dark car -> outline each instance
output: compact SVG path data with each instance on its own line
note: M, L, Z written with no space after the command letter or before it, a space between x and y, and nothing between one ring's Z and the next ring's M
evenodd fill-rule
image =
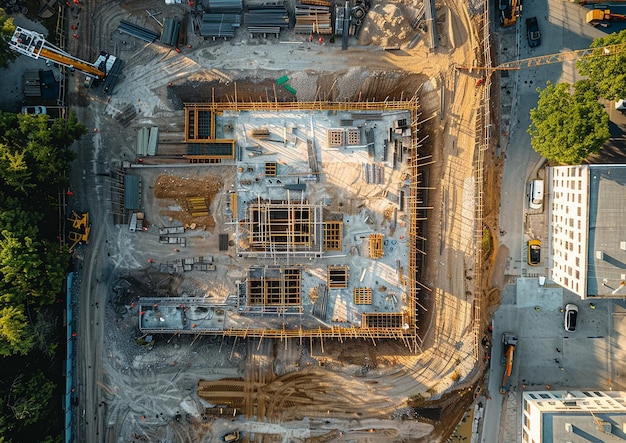
M574 332L576 329L578 311L578 307L574 304L568 303L565 308L565 312L564 325L565 330L569 332Z
M531 17L526 20L526 27L528 43L531 48L534 48L539 46L541 42L541 35L539 30L537 18L535 17Z

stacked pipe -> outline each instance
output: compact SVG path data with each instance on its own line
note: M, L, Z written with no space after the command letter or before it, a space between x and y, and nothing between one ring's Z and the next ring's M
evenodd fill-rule
M249 32L252 34L265 34L269 33L278 34L281 29L285 29L289 27L289 19L286 8L283 6L274 6L270 7L255 7L254 9L249 7L249 12L245 14L245 22Z
M119 31L125 33L142 40L152 43L160 37L159 33L143 27L137 25L129 22L125 20L121 20L119 27L118 26Z
M294 29L295 33L306 34L332 34L332 29L330 9L328 6L306 5L299 4L295 6L295 11L296 23Z
M172 18L166 18L164 21L163 32L161 38L161 42L166 45L177 47L178 46L178 42L180 26L180 22L176 19Z
M208 0L208 12L215 14L219 13L226 14L240 14L243 8L242 0Z
M203 14L200 29L200 35L203 37L219 37L230 38L234 37L235 28L239 27L241 22L241 16L237 14Z

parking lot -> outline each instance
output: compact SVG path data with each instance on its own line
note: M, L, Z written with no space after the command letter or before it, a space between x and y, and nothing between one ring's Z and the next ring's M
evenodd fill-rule
M622 322L614 322L612 313L617 308L622 308L611 300L594 301L595 310L591 308L588 301L582 301L573 294L566 295L562 289L551 287L540 287L536 278L522 278L514 285L508 287L501 306L494 316L494 329L492 362L499 362L501 350L499 340L503 332L516 332L519 338L515 354L514 368L511 380L511 387L526 385L528 389L548 385L555 388L566 388L571 387L601 389L610 389L609 379L614 388L616 381L611 372L610 347L616 346L623 333L616 329ZM575 332L567 332L564 328L564 314L562 310L567 303L575 303L579 308L577 326ZM493 364L492 371L493 376L499 383L502 375L502 368Z

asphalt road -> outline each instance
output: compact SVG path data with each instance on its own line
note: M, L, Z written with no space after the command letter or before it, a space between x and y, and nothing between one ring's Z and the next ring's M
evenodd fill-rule
M546 82L576 82L575 62L524 69L515 73L515 85L509 139L503 150L505 157L501 194L500 220L501 242L508 250L505 273L509 276L520 277L517 285L506 287L502 295L502 305L494 316L493 342L489 375L489 400L486 407L481 442L505 441L500 429L504 427L503 406L504 397L498 393L504 368L500 365L501 353L501 337L503 332L516 332L520 339L510 383L512 387L520 386L523 379L529 388L536 387L544 388L546 383L557 387L561 382L571 384L576 376L591 369L577 366L579 347L592 346L598 350L597 339L587 339L591 344L576 338L565 338L562 333L563 314L559 311L565 301L561 288L540 288L536 278L524 278L528 275L545 273L545 269L529 267L526 262L526 243L529 238L547 238L545 212L529 213L527 201L527 183L541 174L544 161L531 147L527 130L530 124L529 110L537 105L538 96L537 87L545 87ZM515 37L506 30L509 49L514 43L519 59L588 47L592 40L604 35L601 31L584 23L585 9L575 4L558 0L526 0L524 4L522 20L518 20ZM537 16L542 37L541 46L530 49L526 38L525 18ZM557 348L561 349L561 354L554 357ZM592 312L598 317L601 310ZM603 365L599 362L595 362L594 367ZM612 308L607 305L605 313ZM541 306L538 312L534 306Z
M77 265L83 267L80 271L81 283L79 306L79 321L77 338L79 350L76 362L80 414L77 421L77 441L102 441L105 425L103 421L105 405L103 401L102 390L108 388L102 384L102 351L104 314L108 285L105 274L106 258L104 246L108 223L111 217L107 217L101 203L104 197L100 194L103 188L103 178L96 174L98 166L98 150L94 148L94 133L87 133L75 146L78 158L72 168L71 185L76 200L70 203L77 210L90 212L91 230L89 244L77 247ZM76 108L78 120L84 123L89 129L93 128L93 118L86 108Z

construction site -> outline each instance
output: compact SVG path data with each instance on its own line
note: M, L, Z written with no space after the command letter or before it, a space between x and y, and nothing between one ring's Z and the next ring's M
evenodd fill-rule
M170 262L157 259L152 264L164 272L188 273L199 281L211 280L194 290L185 289L182 294L155 294L138 300L140 330L144 333L214 334L244 337L288 338L333 337L398 338L412 349L418 347L416 323L422 241L425 186L420 184L417 125L418 105L415 101L359 104L299 102L287 104L257 103L246 105L190 105L185 107L185 130L188 146L183 161L203 164L201 179L215 183L214 192L195 193L201 188L185 186L185 169L158 178L155 199L141 208L151 227L138 230L138 241L156 231L182 227L181 234L159 235L160 242L177 245L182 259ZM202 240L184 233L200 229L200 224L176 215L176 209L192 217L214 218ZM200 257L184 257L189 246L206 252ZM130 168L125 174L140 174L142 169ZM165 300L154 299L155 295L167 295ZM167 206L169 216L160 213ZM135 187L123 192L137 192Z
M498 198L485 199L483 189L498 188L500 159L489 153L492 122L489 111L491 79L454 69L489 60L489 45L480 44L489 13L483 2L329 5L340 20L327 22L342 38L335 43L311 5L299 9L297 23L284 28L258 12L250 19L249 32L227 34L194 5L156 3L146 0L103 5L89 1L62 10L76 34L55 46L42 43L43 36L22 29L14 44L27 54L66 64L67 103L94 132L77 143L67 237L77 268L72 288L77 318L76 393L68 428L84 441L191 441L310 442L440 441L447 438L480 393L485 351L481 344L493 296L483 276L491 264L483 262L484 228L497 233ZM64 51L80 60L96 60L88 70L75 67Z

